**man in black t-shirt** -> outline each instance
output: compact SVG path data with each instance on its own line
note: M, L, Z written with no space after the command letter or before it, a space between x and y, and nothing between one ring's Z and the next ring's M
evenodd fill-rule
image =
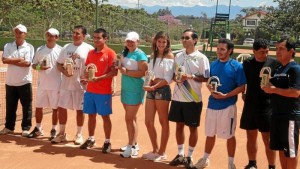
M276 69L274 76L270 81L268 85L262 87L265 92L271 94L272 114L271 118L270 141L270 148L273 150L279 150L280 161L282 169L296 169L297 165L298 157L297 157L299 141L300 115L300 66L294 61L295 53L295 43L287 37L283 37L276 45L276 54L277 60L283 65Z
M256 161L256 156L258 147L257 142L258 131L261 132L269 165L269 169L275 168L275 152L269 148L270 130L271 108L270 99L270 95L265 93L261 88L260 85L261 80L260 76L260 72L263 67L271 67L271 73L274 74L274 70L279 65L275 58L268 57L269 45L268 41L264 39L257 39L253 45L253 50L254 56L244 61L243 65L247 80L247 89L245 94L243 94L244 106L242 115L240 123L240 128L245 129L247 134L247 150L249 162L245 169L252 169L257 168Z

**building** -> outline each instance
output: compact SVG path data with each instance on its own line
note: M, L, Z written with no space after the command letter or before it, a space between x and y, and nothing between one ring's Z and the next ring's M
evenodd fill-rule
M259 22L267 15L267 12L262 11L258 11L258 12L250 14L251 15L245 15L247 16L243 17L242 21L243 29L246 29L244 30L251 32L249 31L254 30L259 26Z

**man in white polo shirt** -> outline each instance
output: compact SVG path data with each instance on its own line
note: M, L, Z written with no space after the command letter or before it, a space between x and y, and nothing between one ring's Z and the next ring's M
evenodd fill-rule
M80 76L84 75L85 63L88 52L94 48L90 45L84 42L87 31L84 26L79 25L74 27L73 32L73 43L66 44L62 49L57 61L57 66L58 70L62 73L62 80L60 89L58 105L58 109L60 129L59 134L55 138L51 140L51 143L58 143L62 142L67 141L65 130L65 126L67 121L67 109L76 110L77 129L77 133L74 139L74 144L79 145L83 143L82 131L82 127L84 122L84 115L82 111L83 105L83 98L85 87L80 81ZM66 63L66 60L71 60L71 63Z
M31 127L32 109L32 84L31 62L34 54L34 50L33 46L25 41L27 33L27 29L24 25L20 24L13 28L15 38L15 42L7 43L4 47L4 51L2 56L2 60L4 64L8 64L7 68L6 81L6 119L5 128L0 131L0 135L13 133L15 128L16 117L16 113L18 105L18 101L20 100L22 107L23 112L23 116L21 125L22 129L22 136L26 137L29 133Z
M61 79L61 75L60 71L56 68L56 63L62 47L57 44L56 43L59 38L59 31L51 27L45 34L46 41L45 45L39 47L36 51L36 53L33 59L33 63L32 67L39 72L38 75L38 82L36 98L36 110L35 114L36 122L36 126L32 132L28 136L28 138L34 138L43 135L42 125L41 124L43 116L43 107L47 107L53 109L52 118L52 129L50 133L50 141L56 136L56 126L58 121L57 112L59 91L60 87Z

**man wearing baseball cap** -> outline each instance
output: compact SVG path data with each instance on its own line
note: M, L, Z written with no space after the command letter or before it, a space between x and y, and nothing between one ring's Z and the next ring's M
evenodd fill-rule
M29 133L29 129L31 128L32 108L32 85L31 62L34 54L34 50L33 46L25 41L27 33L27 29L24 25L20 24L13 28L13 30L15 37L15 42L7 43L4 47L4 51L2 56L2 60L4 64L8 64L7 68L6 81L6 119L5 128L0 131L0 135L13 133L15 128L16 115L16 111L18 106L18 101L20 100L22 106L23 112L23 117L21 125L22 129L22 136L26 137Z
M57 110L59 90L61 82L61 72L57 69L56 65L57 59L61 51L62 47L57 44L56 43L59 38L59 31L54 28L50 28L45 32L46 44L38 48L35 55L33 59L33 63L32 68L38 71L38 80L39 84L37 88L36 101L36 111L35 115L36 119L36 126L32 132L28 136L28 138L34 138L43 135L42 125L41 124L43 116L43 107L52 108L53 112L52 117L52 129L50 133L49 141L56 137L56 128L58 120L57 114Z

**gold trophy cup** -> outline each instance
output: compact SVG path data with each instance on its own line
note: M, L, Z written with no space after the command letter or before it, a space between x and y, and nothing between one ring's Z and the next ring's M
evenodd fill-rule
M263 67L260 72L261 81L260 85L263 86L267 85L268 84L271 77L271 68L269 67Z
M146 71L145 76L145 80L143 86L143 87L150 86L151 80L155 79L154 78L154 72L150 71Z
M73 70L74 64L74 62L72 58L68 58L66 59L65 60L64 65L64 69L66 69L68 74L72 76L74 73L74 68Z
M220 86L221 86L221 84L219 78L216 76L212 76L208 79L207 84L208 84L212 85L213 91L213 92L217 92L217 87Z
M95 64L91 63L89 64L88 64L86 68L86 72L88 72L88 80L91 81L95 78L95 73L97 72L97 68Z
M179 66L176 68L175 77L176 82L177 81L181 81L182 77L183 74L184 76L185 72L185 67L183 66Z

